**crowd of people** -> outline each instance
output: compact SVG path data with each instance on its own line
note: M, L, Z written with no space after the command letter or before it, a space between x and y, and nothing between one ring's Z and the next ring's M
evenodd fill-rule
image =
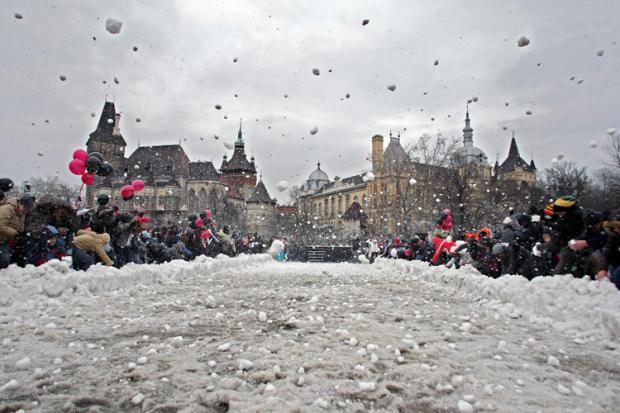
M188 217L185 221L171 222L156 227L142 211L126 212L111 204L108 195L99 195L96 208L76 210L68 204L46 195L39 200L27 194L17 198L0 199L0 270L10 265L40 265L50 260L70 256L73 269L86 270L97 262L119 268L127 264L162 263L178 259L191 260L199 256L236 255L242 253L264 253L274 240L263 240L259 234L233 234L227 226L218 227L209 210ZM518 274L528 278L553 274L572 274L577 277L608 278L620 289L620 210L602 212L581 208L573 196L563 196L541 210L533 208L525 214L512 211L494 231L487 227L471 233L454 234L451 210L444 209L433 232L413 235L406 240L402 237L371 237L364 243L358 238L351 242L350 256L354 260L363 255L372 263L378 257L425 261L431 264L457 268L468 263L487 276L496 277L505 274ZM307 260L306 247L301 237L279 238L277 260ZM0 179L0 195L12 188L10 180Z
M242 253L263 253L267 246L259 234L249 234L242 236L232 234L227 226L217 227L209 210L188 217L184 224L170 222L158 227L153 226L150 218L142 211L126 212L111 204L108 194L97 197L97 208L76 210L66 203L45 195L39 201L29 194L18 198L9 198L0 202L0 269L15 263L20 266L33 265L38 266L50 260L71 256L72 267L77 270L86 270L97 262L119 268L129 263L139 264L168 262L176 259L191 260L202 255L213 257L222 254L232 256Z
M483 274L494 277L506 274L518 274L530 279L537 276L560 274L571 274L577 277L589 276L593 279L610 279L620 290L620 210L604 212L581 208L574 196L563 196L541 210L532 207L529 212L519 213L512 210L495 232L487 227L471 233L454 234L451 211L447 208L441 213L435 229L430 233L417 234L406 240L396 237L379 240L375 238L368 239L365 246L355 243L352 250L363 253L372 262L379 256L390 258L425 261L432 265L442 265L458 268L469 263Z

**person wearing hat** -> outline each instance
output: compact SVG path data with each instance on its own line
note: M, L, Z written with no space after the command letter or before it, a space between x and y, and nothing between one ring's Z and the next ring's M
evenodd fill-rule
M581 210L578 206L575 196L562 196L553 203L553 214L555 221L552 233L543 235L543 238L549 250L558 256L558 261L553 271L554 274L568 274L574 272L574 255L569 247L569 243L575 239L581 236L585 229Z
M620 289L620 210L613 210L603 223L603 227L608 236L606 243L602 250L601 258L598 265L597 279L601 280L607 278L614 283L617 288Z
M11 261L11 249L9 246L9 241L14 240L17 236L24 228L25 215L31 211L34 206L35 200L32 196L26 195L19 199L15 198L8 199L6 203L0 206L0 269L8 267Z

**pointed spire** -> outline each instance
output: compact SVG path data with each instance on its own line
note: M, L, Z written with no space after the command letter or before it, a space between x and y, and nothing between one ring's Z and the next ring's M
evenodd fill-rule
M473 146L473 129L470 124L470 120L468 108L467 104L466 110L465 127L463 130L463 140L464 146Z
M317 169L320 170L320 169L321 164L319 160L317 163Z
M515 133L513 129L512 133L512 137L508 156L508 159L517 159L521 156L520 155L516 141L515 137Z
M242 136L242 119L240 119L240 124L238 132L237 140L235 142L235 146L244 146L244 144Z

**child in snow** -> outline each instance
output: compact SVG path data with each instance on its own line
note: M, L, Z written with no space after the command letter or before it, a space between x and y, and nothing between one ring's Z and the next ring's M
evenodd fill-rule
M73 242L74 246L72 256L73 263L72 265L74 269L86 271L95 262L91 254L95 253L106 266L112 266L113 262L106 253L106 249L109 249L110 236L106 233L100 234L90 231L80 230L75 238Z

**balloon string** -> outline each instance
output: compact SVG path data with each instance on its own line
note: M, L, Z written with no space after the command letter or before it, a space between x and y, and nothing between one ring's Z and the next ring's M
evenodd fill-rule
M81 197L82 191L84 187L84 183L82 183L79 190L75 205L75 209L77 210L80 208L81 204Z

